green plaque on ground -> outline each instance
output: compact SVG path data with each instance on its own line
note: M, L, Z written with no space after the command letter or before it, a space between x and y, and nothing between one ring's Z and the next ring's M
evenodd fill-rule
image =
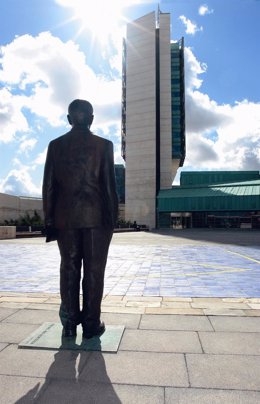
M45 349L54 350L60 350L64 349L71 350L97 351L108 352L117 352L125 327L120 325L108 325L104 334L100 337L94 337L90 339L82 339L82 330L79 326L77 332L77 337L73 338L66 338L62 337L62 325L58 323L53 323L47 322L42 325L25 339L17 346L20 348Z

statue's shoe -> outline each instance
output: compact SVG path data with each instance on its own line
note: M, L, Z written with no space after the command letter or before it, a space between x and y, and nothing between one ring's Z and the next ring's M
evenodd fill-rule
M93 337L98 336L98 337L102 335L105 331L105 326L104 322L100 322L100 324L96 327L88 328L84 326L83 327L83 338L88 339L92 338Z

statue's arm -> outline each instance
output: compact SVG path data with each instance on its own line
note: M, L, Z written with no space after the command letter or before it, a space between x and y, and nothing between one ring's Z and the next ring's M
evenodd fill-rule
M51 142L48 147L47 155L44 170L43 184L42 191L43 204L43 208L45 223L46 227L55 227L54 219L55 199L55 193L56 189L55 182L54 159L53 152L53 146Z
M111 227L115 227L117 221L118 211L118 197L116 189L115 173L114 164L114 160L113 143L109 141L106 151L105 156L104 170L103 171L104 185L106 197L107 212L110 216L110 220L109 220Z

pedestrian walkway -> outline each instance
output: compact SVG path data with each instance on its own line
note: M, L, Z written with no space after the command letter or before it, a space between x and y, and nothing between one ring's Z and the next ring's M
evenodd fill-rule
M258 233L242 232L184 232L173 233L145 233L115 234L111 247L106 280L106 293L102 302L102 317L107 325L124 325L125 329L117 353L111 353L59 350L18 349L18 344L45 322L59 323L58 309L60 303L57 268L59 259L55 243L46 245L42 239L0 241L1 281L5 290L0 291L0 376L1 404L17 403L62 404L80 403L97 404L214 404L258 404L260 400L260 337L259 248ZM187 296L187 284L175 285L178 280L189 283L189 290L199 294ZM225 279L227 284L232 283L232 288L225 288ZM223 292L219 293L219 284L223 285ZM213 282L219 282L217 290ZM173 276L176 282L170 283ZM82 330L78 327L79 336Z
M113 354L97 352L27 349L18 349L18 344L45 322L58 322L59 296L47 294L20 294L4 292L0 294L0 376L1 404L19 403L64 404L75 403L104 404L152 404L210 404L259 404L260 397L260 310L251 308L260 306L260 299L249 300L237 299L208 299L108 296L103 300L102 317L107 325L124 325L125 329L118 352ZM78 327L79 335L82 330Z

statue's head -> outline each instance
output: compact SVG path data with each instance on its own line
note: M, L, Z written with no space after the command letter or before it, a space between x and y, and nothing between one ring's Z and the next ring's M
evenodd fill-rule
M93 107L88 101L84 100L77 99L73 101L69 105L68 109L68 113L67 117L69 122L73 127L90 128L91 125L93 121L94 116L93 115Z

